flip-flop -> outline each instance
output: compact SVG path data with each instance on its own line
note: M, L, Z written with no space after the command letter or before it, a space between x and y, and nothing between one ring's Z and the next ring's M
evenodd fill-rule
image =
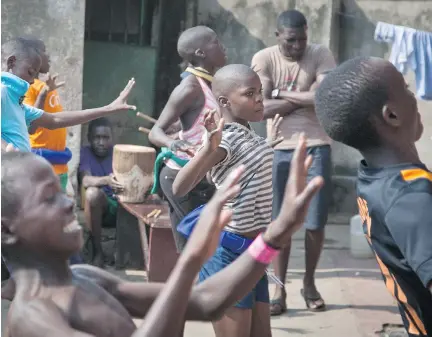
M270 302L270 312L271 316L276 316L281 315L287 311L286 298L281 296L281 297L274 299L273 298Z
M326 310L326 305L320 294L318 292L318 297L306 297L305 294L304 289L301 289L301 294L305 301L307 307L310 311L315 312L321 312Z

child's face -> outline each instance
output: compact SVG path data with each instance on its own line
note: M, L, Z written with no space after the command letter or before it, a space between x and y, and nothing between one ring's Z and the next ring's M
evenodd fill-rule
M418 109L416 97L409 88L402 74L392 65L389 69L389 79L392 83L388 105L388 108L396 114L401 126L397 135L395 132L393 136L404 142L413 143L419 140L423 131L423 126Z
M215 32L209 40L207 44L203 49L205 53L207 59L210 61L211 65L217 68L221 68L221 67L225 66L227 59L226 55L225 48L220 41L216 34Z
M23 178L15 183L16 190L21 200L20 209L14 219L10 219L9 232L16 238L16 244L28 252L33 252L38 255L57 256L67 258L81 249L83 243L82 230L74 214L74 202L61 191L59 180L49 163L41 158L29 159L29 165L18 168L16 174Z
M44 44L42 48L40 51L41 58L41 62L40 73L45 74L49 72L50 68L50 57L46 50L46 48Z
M8 70L13 74L32 85L40 70L41 64L41 57L34 57L33 61L29 59L25 60L17 60L13 58L8 60Z
M231 113L234 118L245 120L251 122L260 122L263 118L264 107L263 102L262 85L258 75L254 74L247 78L238 80L238 86L233 89L227 96L228 100L227 110Z
M106 126L97 126L92 132L89 138L92 150L98 157L103 157L107 156L109 152L112 147L112 132L110 127Z

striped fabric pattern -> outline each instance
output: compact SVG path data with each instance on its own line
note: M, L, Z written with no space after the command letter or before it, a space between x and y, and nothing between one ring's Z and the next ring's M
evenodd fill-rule
M211 176L218 189L232 170L240 165L245 165L245 171L239 183L241 187L241 191L238 196L229 201L226 206L233 209L233 218L231 223L225 227L225 230L240 234L266 228L271 223L272 200L273 196L272 177L273 149L268 144L266 140L258 135L251 129L237 123L230 123L225 125L221 142L220 147L226 150L227 154L226 158L211 170Z

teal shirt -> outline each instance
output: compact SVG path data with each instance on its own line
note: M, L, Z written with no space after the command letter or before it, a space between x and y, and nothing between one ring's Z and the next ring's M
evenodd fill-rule
M21 100L29 88L29 83L10 73L6 72L1 72L1 138L8 143L10 143L19 150L25 152L30 152L31 150L30 142L28 132L28 128L33 121L41 117L44 111L21 103Z

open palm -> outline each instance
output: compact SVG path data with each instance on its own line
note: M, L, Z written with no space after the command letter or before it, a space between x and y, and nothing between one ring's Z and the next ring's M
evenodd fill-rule
M135 81L133 77L127 84L118 97L118 98L113 101L109 106L112 110L118 111L125 110L136 110L136 106L130 105L127 102L128 97L131 91L135 85Z
M222 118L220 119L218 123L217 123L215 118L216 114L216 110L210 110L212 111L207 111L204 117L204 125L207 131L208 143L208 144L212 150L215 150L220 144L222 139L222 135L224 124L224 119Z

